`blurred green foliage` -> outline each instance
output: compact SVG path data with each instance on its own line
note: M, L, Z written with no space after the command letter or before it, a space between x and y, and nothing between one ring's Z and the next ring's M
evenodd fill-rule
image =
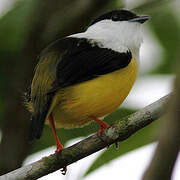
M164 5L163 8L159 8L159 10L151 14L150 28L153 30L154 34L159 41L164 50L163 59L162 63L152 72L157 73L173 73L174 67L175 62L178 57L179 59L180 43L180 25L179 20L174 11L172 6L169 3L168 5Z
M166 4L166 2L163 3L158 8L154 8L147 10L151 17L149 24L151 30L163 48L164 49L162 57L158 59L162 59L162 63L158 67L152 71L155 74L161 73L165 74L174 72L173 71L175 59L179 58L180 52L180 21L179 16L174 11L174 6L170 3ZM16 55L16 58L10 58L16 62L13 63L18 63L17 60L23 46L24 41L26 38L26 34L29 30L29 16L31 15L32 11L36 4L36 0L31 0L27 1L20 1L16 3L12 9L7 12L4 16L0 18L0 63L5 60L6 54L12 53L12 57ZM124 154L147 144L152 142L156 138L154 134L158 126L158 121L139 131L134 135L127 140L123 142L119 143L119 150L115 150L114 146L111 147L104 151L93 163L86 173L86 175L95 170L103 165ZM81 128L69 130L59 129L57 131L59 137L63 144L65 144L70 140L80 137L85 137L97 131L98 127L94 122L88 126ZM32 143L31 153L34 153L50 146L54 145L54 140L53 135L49 127L45 126L42 138L37 141ZM105 121L111 124L114 121L135 111L136 110L121 108L109 115L110 116L105 117ZM2 117L4 107L3 106L5 97L2 97L2 93L0 88L0 119L4 119ZM6 77L0 76L0 83L2 84L6 83ZM0 128L2 125L0 120L0 122Z
M0 51L1 53L5 52L6 53L20 52L21 49L30 25L30 23L29 18L31 14L34 7L35 7L35 2L37 1L31 0L29 1L19 1L15 3L13 8L7 12L4 16L0 18L0 40L1 38Z

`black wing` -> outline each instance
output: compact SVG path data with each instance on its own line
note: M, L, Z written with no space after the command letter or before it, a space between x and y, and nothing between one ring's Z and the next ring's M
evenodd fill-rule
M88 41L88 40L84 38L78 39L80 38L68 38L67 41L71 42L67 51L59 62L57 66L56 73L56 78L55 82L54 89L55 90L76 84L85 81L90 80L104 74L110 73L119 69L126 67L130 62L132 58L131 52L129 51L121 53L105 48L100 48L98 44L92 41Z

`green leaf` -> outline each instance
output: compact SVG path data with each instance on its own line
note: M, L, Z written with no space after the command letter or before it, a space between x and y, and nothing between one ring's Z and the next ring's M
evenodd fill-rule
M161 64L152 72L155 73L170 73L174 72L175 62L179 56L180 38L180 24L178 18L178 17L174 12L174 10L170 3L169 5L163 6L151 14L150 25L151 29L153 30L155 35L160 43L164 50L164 53L162 58L163 60Z
M14 52L18 51L22 48L25 37L26 32L28 32L30 23L30 21L29 19L35 5L35 3L37 3L38 2L34 0L31 0L27 1L19 1L15 3L14 7L10 10L3 16L0 19L0 30L1 28L0 35L1 42L0 47L0 51L5 52Z
M64 145L70 140L80 137L86 137L91 134L97 132L98 128L99 130L99 125L96 123L92 123L82 128L68 129L57 129L57 134L62 144ZM43 134L40 140L35 140L37 141L32 142L32 146L31 153L35 153L36 152L49 147L55 145L55 143L52 131L51 131L50 127L46 126L45 127L43 133ZM134 110L129 109L125 108L121 108L112 113L103 119L107 122L107 123L112 124L113 121L120 119L120 118L132 113Z
M117 150L114 145L110 147L102 153L101 154L91 165L87 171L84 176L86 176L88 175L97 169L117 158L127 153L145 145L150 143L154 141L155 137L154 133L156 129L158 123L157 121L153 123L142 129L124 141L119 143L119 149Z

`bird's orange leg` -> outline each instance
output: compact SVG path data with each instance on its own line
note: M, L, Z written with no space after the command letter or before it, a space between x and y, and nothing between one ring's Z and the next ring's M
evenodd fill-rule
M49 122L53 132L56 144L56 149L55 153L57 154L58 153L62 150L64 149L63 145L61 144L58 138L55 127L54 120L52 114L50 114L49 118ZM67 170L67 167L64 167L64 169L63 167L61 171L63 175L65 175Z
M100 125L100 130L99 128L98 132L100 135L104 130L105 129L109 127L110 125L97 118L93 116L89 117L91 118ZM115 147L118 148L118 142L115 142Z
M56 144L56 149L55 153L57 153L64 149L63 145L61 144L58 138L55 127L54 120L52 114L50 114L49 118L49 122L53 132Z
M94 121L100 125L100 130L99 128L98 132L100 135L104 130L105 129L109 127L109 124L108 124L97 118L93 116L90 117L94 120Z

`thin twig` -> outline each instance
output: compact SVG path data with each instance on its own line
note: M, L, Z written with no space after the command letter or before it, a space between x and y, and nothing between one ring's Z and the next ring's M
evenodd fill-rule
M57 170L75 162L83 158L104 148L118 141L122 141L126 139L140 129L141 129L155 120L159 118L164 111L166 105L169 99L170 95L167 95L159 100L141 110L134 113L122 119L117 121L100 135L96 134L93 135L72 146L65 149L57 155L53 154L29 165L22 167L7 174L0 176L0 180L27 180L31 179L32 180L36 179L53 172Z

